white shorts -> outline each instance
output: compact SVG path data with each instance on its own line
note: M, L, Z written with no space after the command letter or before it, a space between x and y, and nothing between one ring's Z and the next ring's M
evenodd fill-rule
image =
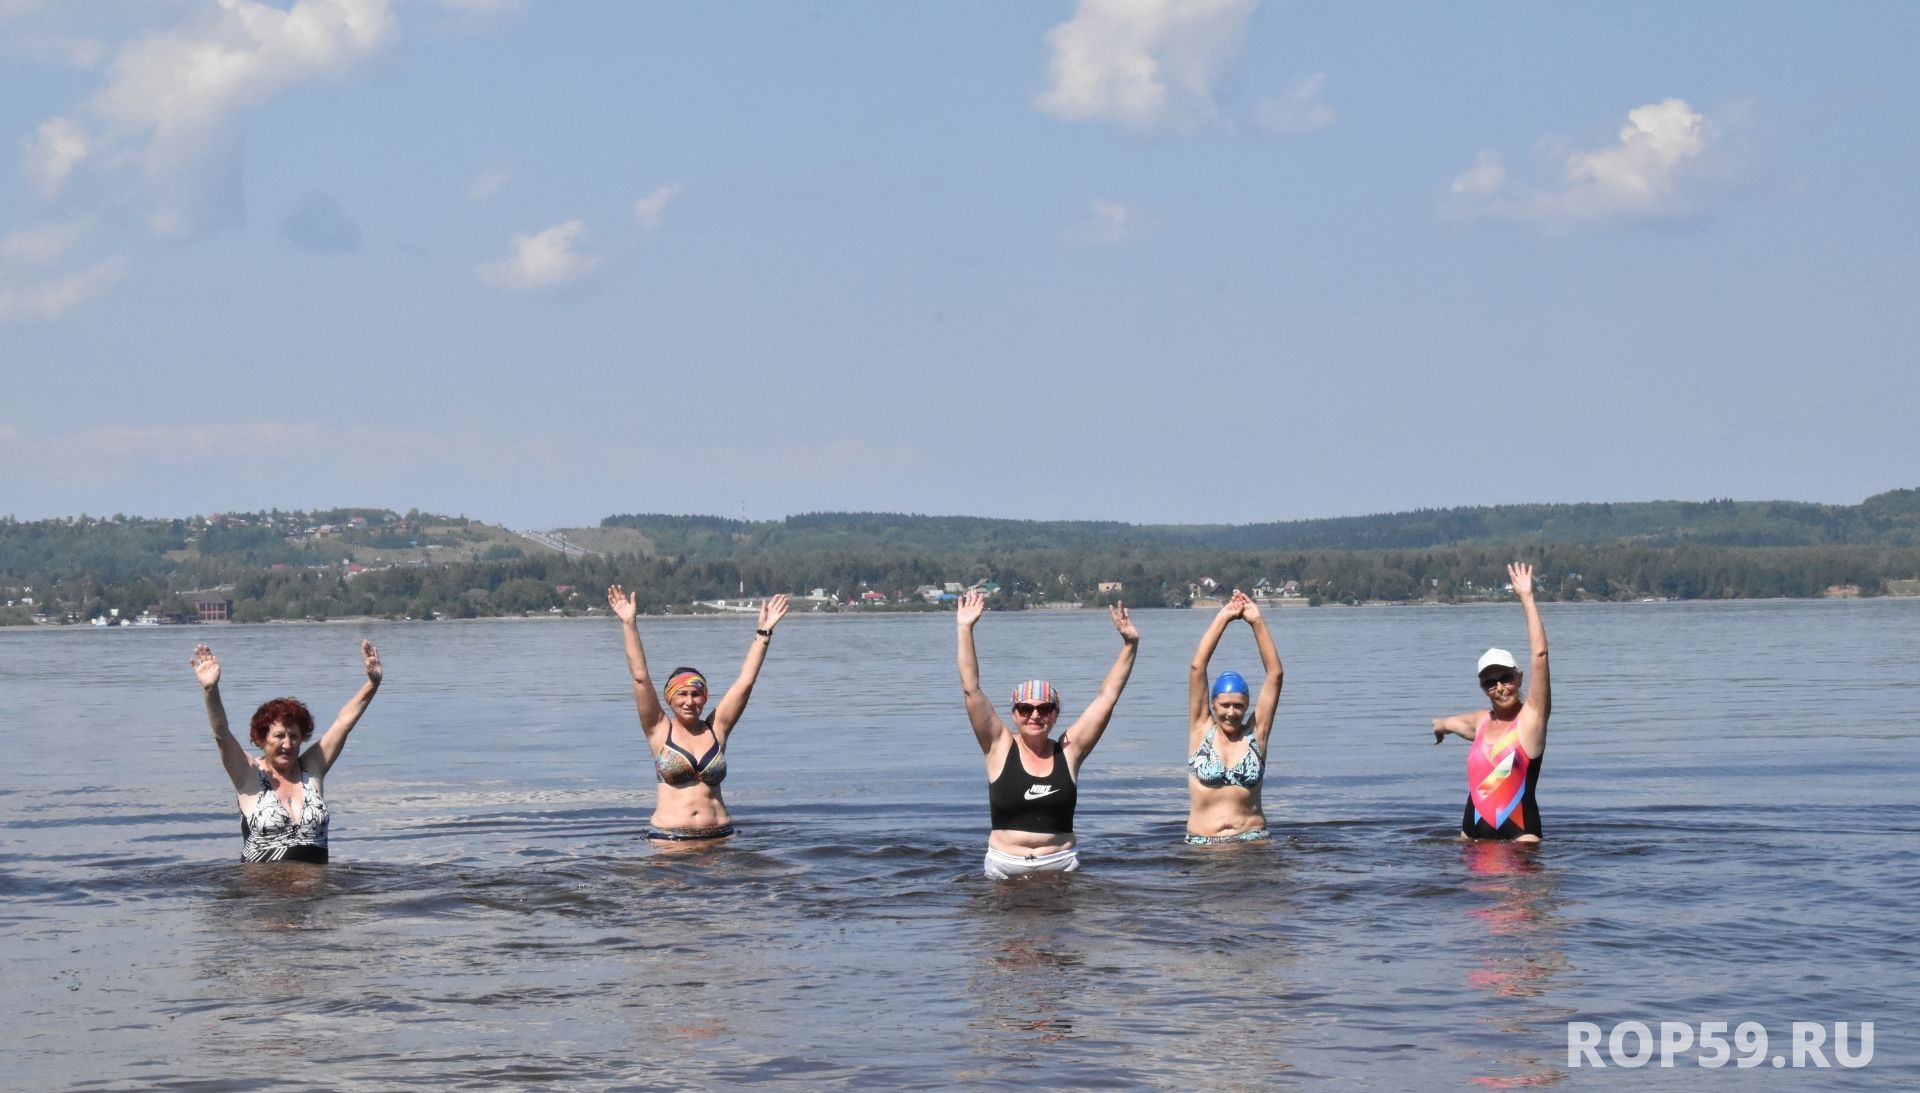
M1076 847L1048 854L1019 856L1007 853L988 847L985 858L985 875L990 879L1005 880L1039 872L1070 872L1077 871L1079 864Z

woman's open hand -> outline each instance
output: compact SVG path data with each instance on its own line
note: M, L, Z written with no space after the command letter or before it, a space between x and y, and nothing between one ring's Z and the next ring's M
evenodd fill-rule
M788 597L784 594L778 594L763 602L759 609L757 629L771 631L786 614L788 610Z
M963 629L970 628L980 619L985 609L985 594L977 589L971 589L961 596L957 613L957 625Z
M1139 642L1139 633L1132 621L1124 602L1117 601L1110 608L1110 616L1116 629L1126 643L1133 644Z
M216 686L220 678L221 670L219 663L209 646L205 644L198 644L189 662L199 682L204 689L210 689Z
M1533 569L1530 563L1520 562L1509 563L1507 569L1512 587L1517 597L1524 599L1532 596L1534 592Z
M616 583L608 587L607 594L609 607L623 624L633 624L637 617L637 609L635 595L625 591L622 585Z

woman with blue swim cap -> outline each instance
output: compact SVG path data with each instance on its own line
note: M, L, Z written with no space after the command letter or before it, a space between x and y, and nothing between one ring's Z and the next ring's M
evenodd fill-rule
M1260 799L1268 743L1283 681L1283 666L1260 609L1248 596L1237 590L1203 633L1189 671L1189 777L1190 809L1185 842L1195 845L1263 841L1270 835ZM1254 702L1247 681L1236 672L1224 672L1208 683L1209 662L1229 625L1237 619L1247 621L1253 632L1266 677Z

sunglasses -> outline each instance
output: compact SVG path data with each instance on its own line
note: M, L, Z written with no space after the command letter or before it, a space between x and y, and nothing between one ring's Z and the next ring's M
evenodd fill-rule
M1032 704L1028 703L1016 703L1013 707L1014 712L1021 717L1031 717L1037 715L1041 717L1048 717L1057 714L1059 708L1057 704L1053 703Z
M1512 671L1507 671L1494 676L1479 678L1479 685L1484 689L1501 684L1510 684L1516 681L1518 674Z

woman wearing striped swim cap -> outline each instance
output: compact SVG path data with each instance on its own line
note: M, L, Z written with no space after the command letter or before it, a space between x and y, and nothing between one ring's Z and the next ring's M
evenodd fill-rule
M1037 872L1071 872L1079 867L1073 822L1081 766L1104 732L1136 660L1139 636L1123 603L1110 608L1110 619L1123 641L1122 649L1090 706L1056 739L1051 735L1060 715L1060 694L1049 681L1035 679L1022 683L1013 691L1011 709L1016 725L1009 729L981 690L973 630L985 611L985 594L973 589L964 595L958 609L958 664L968 716L985 760L991 821L985 867L987 877L1006 879Z

